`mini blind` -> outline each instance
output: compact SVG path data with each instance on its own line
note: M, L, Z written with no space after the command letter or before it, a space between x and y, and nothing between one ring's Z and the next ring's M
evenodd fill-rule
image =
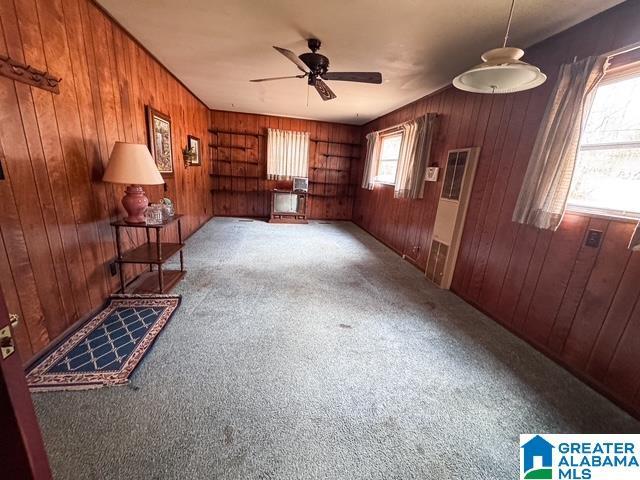
M268 128L267 157L267 178L276 180L289 179L293 177L308 177L309 132L287 131Z

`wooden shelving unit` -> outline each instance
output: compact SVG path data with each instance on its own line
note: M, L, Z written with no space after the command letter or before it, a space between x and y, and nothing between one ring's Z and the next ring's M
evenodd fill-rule
M351 185L351 175L353 162L359 158L359 144L348 142L313 139L316 145L315 159L310 167L309 174L310 190L308 194L311 202L319 204L321 209L330 204L339 209L350 203L354 197Z
M219 135L226 135L245 136L258 138L262 136L261 134L257 134L242 132L224 131L220 130L208 129L209 133L219 138L215 143L209 143L210 148L218 151L233 150L248 151L255 150L256 145L245 146L239 145L221 145ZM219 153L216 158L211 157L211 166L209 175L212 177L221 178L240 178L255 179L260 178L253 175L252 176L242 175L234 175L224 174L216 172L214 167L216 163L222 163L232 165L242 164L243 165L259 165L259 161L255 160L224 158L220 158ZM229 157L229 155L224 156Z
M256 203L255 196L262 199L264 195L273 195L272 190L283 184L266 179L264 170L266 149L262 148L267 136L266 126L261 126L258 134L234 131L231 123L227 130L211 128L211 144L215 151L212 155L210 175L213 179L211 193L217 195L223 205L235 207L237 202ZM333 142L319 132L316 138L311 138L309 165L308 171L310 187L306 204L309 211L322 214L329 211L343 212L355 197L352 185L352 164L360 158L361 145L354 136L339 137ZM280 222L289 221L305 221L306 214L285 215L281 212L273 212L272 221ZM235 154L232 148L224 148L227 143L235 145L240 153ZM247 147L241 147L245 142L242 137L254 137L246 141Z
M116 262L119 266L121 287L120 292L125 293L126 287L123 268L125 264L149 264L149 271L142 274L128 286L130 293L167 293L185 276L183 250L184 244L182 240L181 221L182 215L177 214L161 224L154 225L148 224L129 224L122 220L110 223L115 229L116 237L117 257ZM121 241L121 228L145 228L147 242L123 252ZM178 242L161 242L161 232L173 223L177 223ZM163 265L178 252L180 256L180 270L164 270ZM151 240L151 230L155 230L155 242Z
M184 244L180 243L175 243L161 242L159 251L156 243L146 243L122 253L118 260L119 263L127 263L138 264L142 263L149 264L161 264L183 248Z

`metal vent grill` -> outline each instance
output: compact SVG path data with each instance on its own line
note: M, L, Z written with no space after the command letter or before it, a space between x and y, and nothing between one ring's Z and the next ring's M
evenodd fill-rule
M443 278L445 265L449 248L448 245L433 239L426 270L426 276L437 285L440 286Z
M459 200L460 196L463 179L468 156L468 151L452 151L448 157L446 171L441 198L444 198L454 200Z

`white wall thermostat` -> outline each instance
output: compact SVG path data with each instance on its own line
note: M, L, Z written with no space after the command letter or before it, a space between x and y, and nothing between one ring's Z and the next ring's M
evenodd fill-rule
M426 169L426 173L425 180L431 182L437 182L438 180L439 171L439 167L429 167Z

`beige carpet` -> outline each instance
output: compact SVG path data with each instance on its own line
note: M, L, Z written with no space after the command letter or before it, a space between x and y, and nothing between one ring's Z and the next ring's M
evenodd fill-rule
M433 288L418 271L351 223L280 225L215 218L190 239L185 253L188 274L176 291L183 295L183 304L134 375L129 386L91 391L37 394L35 401L55 475L59 479L492 479L517 479L520 433L549 432L565 433L640 432L640 424L582 383L450 293Z

